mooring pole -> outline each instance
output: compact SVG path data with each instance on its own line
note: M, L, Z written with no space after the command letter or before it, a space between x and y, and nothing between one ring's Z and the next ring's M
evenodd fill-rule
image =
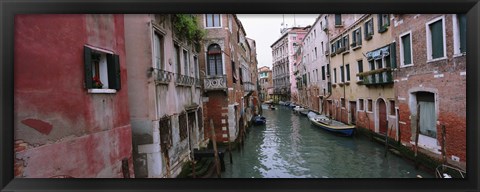
M213 144L214 152L215 164L217 176L219 178L221 178L220 170L220 166L217 147L216 141L216 137L214 129L214 124L212 119L210 119L211 135Z
M418 144L420 129L420 106L421 105L417 104L417 117L416 122L417 124L415 138L415 149L414 153L415 161L415 168L418 169L418 156L417 158L418 152Z
M233 164L232 156L232 152L230 151L232 151L231 146L230 135L230 131L229 126L227 126L227 130L228 144L229 155L230 159L230 163Z

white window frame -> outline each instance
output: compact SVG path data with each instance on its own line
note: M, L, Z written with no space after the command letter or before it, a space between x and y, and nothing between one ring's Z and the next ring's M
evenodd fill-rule
M388 112L387 114L389 118L396 118L396 108L397 107L393 106L394 108L393 115L390 114L392 106L391 107L391 103L393 100L394 104L396 103L395 99L389 98L385 99L388 101Z
M454 49L453 56L456 57L465 55L465 52L461 52L460 49L460 36L459 21L457 15L458 14L452 14L453 31L453 35Z
M401 68L413 66L414 65L413 58L413 54L412 33L411 31L406 31L408 32L405 32L400 35L399 35L400 53L400 66ZM407 36L405 35L410 35L410 54L411 64L404 65L404 51L402 37Z
M190 59L190 55L189 50L188 50L184 48L182 48L182 54L183 66L184 70L183 71L185 76L190 76L191 71L190 70L190 63L191 65ZM184 67L186 66L187 68ZM185 54L186 52L186 56ZM186 62L188 63L185 63Z
M356 74L361 73L362 73L366 70L364 70L364 66L363 59L358 59L357 61L356 59L357 69L357 73L355 74L357 81L357 82L361 82L364 80L359 78L361 77L356 75ZM360 72L358 65L359 60L360 61L362 61L362 72ZM364 76L363 78L365 78Z
M427 53L427 63L429 62L433 62L446 59L447 58L446 45L446 36L445 21L445 17L443 14L442 16L436 17L436 18L431 20L425 24L426 33ZM435 22L440 21L438 20L442 20L442 24L443 40L443 53L444 53L443 57L433 59L432 56L432 50L431 33L429 25Z
M217 14L219 15L220 25L221 26L215 27L207 27L207 14L204 14L204 27L207 29L222 28L223 25L222 20L222 14ZM212 15L214 15L213 13Z

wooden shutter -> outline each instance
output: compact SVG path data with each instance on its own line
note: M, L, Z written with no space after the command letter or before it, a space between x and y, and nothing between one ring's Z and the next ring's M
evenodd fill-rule
M346 66L346 80L349 81L350 81L350 68L348 63Z
M341 78L341 82L344 82L344 70L343 66L340 66L340 72Z
M408 34L402 37L403 51L403 63L404 65L411 64L411 53L410 34Z
M120 85L120 73L119 56L117 55L111 54L107 54L107 59L108 85L109 89L114 89L119 90L121 86Z
M361 32L361 28L359 28L358 31L357 41L357 45L361 45L362 43Z
M92 61L91 57L92 51L93 50L88 47L84 46L84 58L85 76L85 87L88 89L92 89L93 87Z
M439 58L444 56L443 41L443 27L442 20L439 20L429 25L431 33L432 57L432 59Z
M394 42L390 44L390 64L392 69L395 68L396 68L396 43Z
M380 32L383 26L382 21L382 14L377 14L378 15L377 24L379 33Z

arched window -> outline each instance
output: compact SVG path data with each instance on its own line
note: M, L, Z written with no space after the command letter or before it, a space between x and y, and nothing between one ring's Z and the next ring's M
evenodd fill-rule
M214 76L217 75L223 75L223 68L221 52L221 47L217 44L213 44L208 47L207 57L208 65L208 75Z

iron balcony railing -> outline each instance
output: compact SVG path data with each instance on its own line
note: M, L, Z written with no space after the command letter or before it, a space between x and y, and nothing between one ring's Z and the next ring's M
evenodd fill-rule
M194 85L195 81L195 78L188 76L180 74L176 74L176 82L175 80L176 85L185 86L190 86Z
M222 75L220 76L207 76L204 80L204 90L207 91L216 90L220 90L227 89L226 75Z
M158 84L164 84L168 85L174 75L174 73L170 72L160 69L154 69L154 73L155 83Z

